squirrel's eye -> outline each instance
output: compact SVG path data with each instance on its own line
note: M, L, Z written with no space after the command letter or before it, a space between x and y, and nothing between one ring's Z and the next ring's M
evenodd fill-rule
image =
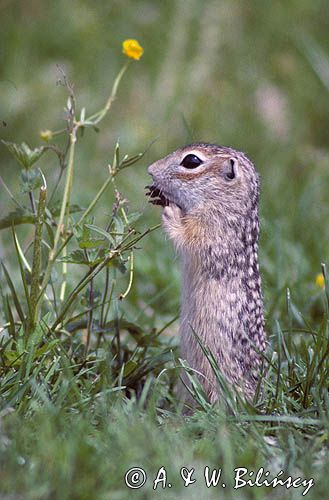
M199 165L203 163L202 160L195 155L193 154L187 154L189 155L185 156L180 165L181 165L186 168L191 169L198 167Z

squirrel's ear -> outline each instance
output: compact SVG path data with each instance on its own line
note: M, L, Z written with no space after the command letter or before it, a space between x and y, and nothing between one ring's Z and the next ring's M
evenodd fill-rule
M230 158L226 160L225 161L222 166L222 173L226 180L230 181L238 177L239 175L239 167L238 162L235 158Z

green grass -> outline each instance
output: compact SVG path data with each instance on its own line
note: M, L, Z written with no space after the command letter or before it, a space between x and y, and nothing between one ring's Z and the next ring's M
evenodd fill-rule
M0 497L29 499L186 498L301 498L303 488L234 488L234 468L268 469L272 478L282 469L287 475L316 481L306 498L326 498L328 489L329 336L328 325L328 196L329 166L327 123L329 49L326 2L301 0L284 3L256 1L249 7L241 0L142 2L118 2L32 2L29 6L14 4L0 7L3 20L0 74L1 102L1 140L18 143L27 142L34 152L0 144L0 174L8 189L0 184ZM245 150L257 166L262 178L260 253L269 344L262 388L252 405L246 403L224 384L220 371L213 365L223 392L222 403L211 408L196 380L192 384L198 408L193 415L184 416L174 388L182 368L178 352L179 261L159 228L159 212L147 204L142 187L149 183L146 166L178 146L194 140L217 142ZM128 67L107 116L102 113L118 71L125 63L119 44L127 37L137 37L146 51L141 60ZM123 478L130 467L143 467L148 479L142 489L128 489ZM204 467L222 468L224 487L205 487ZM39 130L67 128L47 144L39 138ZM180 474L181 468L194 469L195 483L186 488ZM152 485L162 465L172 486ZM84 106L93 124L75 125ZM69 95L72 108L65 124L63 110ZM318 273L325 275L326 288L315 284ZM64 69L71 87L56 68L57 62ZM70 133L77 136L76 145L69 141ZM298 20L298 29L292 29L292 19ZM65 85L54 85L59 76ZM129 167L125 153L134 161Z

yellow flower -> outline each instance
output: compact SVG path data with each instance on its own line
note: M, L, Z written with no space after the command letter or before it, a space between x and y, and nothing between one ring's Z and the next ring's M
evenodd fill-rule
M40 132L40 138L45 141L47 142L52 139L53 135L52 131L48 130L44 130Z
M325 282L324 277L322 273L318 273L316 277L315 282L316 285L321 288L325 288Z
M123 52L126 56L135 60L139 60L142 55L143 55L144 51L144 50L140 45L138 41L134 39L128 39L123 42Z

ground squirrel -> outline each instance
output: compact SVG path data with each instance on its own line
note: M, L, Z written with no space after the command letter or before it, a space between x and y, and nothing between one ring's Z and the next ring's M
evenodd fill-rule
M211 402L218 400L218 385L214 374L195 337L193 330L211 351L227 381L241 390L248 400L252 399L257 385L262 359L261 353L266 346L261 285L258 262L259 219L258 214L259 192L259 177L252 162L242 153L230 148L204 143L199 143L186 146L152 164L148 170L154 181L149 188L149 195L152 203L163 206L162 222L165 230L173 241L182 258L182 297L180 331L181 337L181 354L190 366L203 374L200 380Z

